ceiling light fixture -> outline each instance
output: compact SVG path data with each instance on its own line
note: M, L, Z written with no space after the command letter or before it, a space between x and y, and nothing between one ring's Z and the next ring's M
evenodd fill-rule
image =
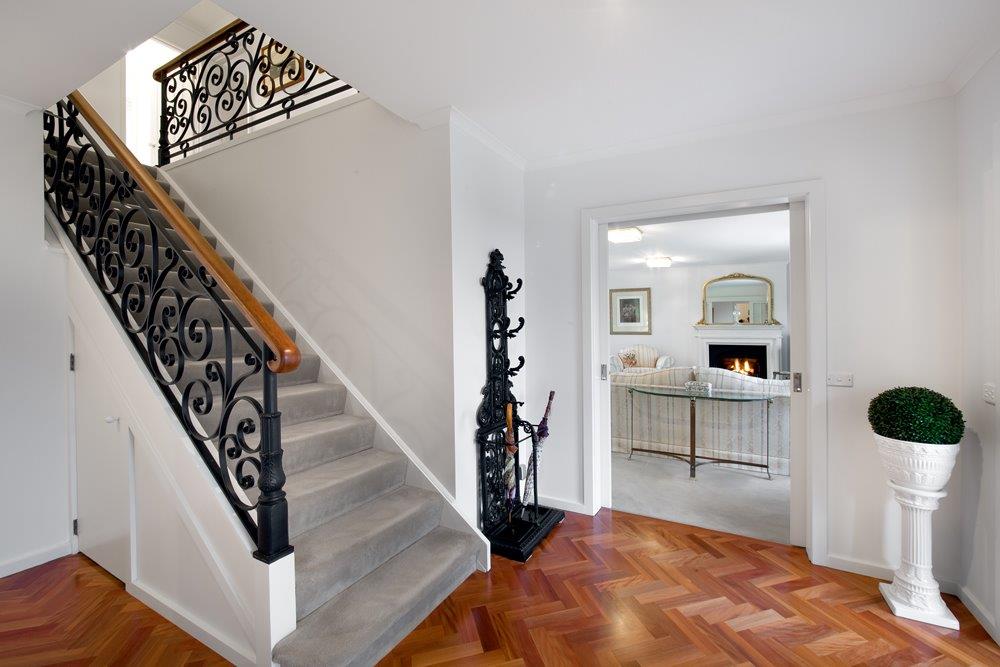
M608 230L608 238L609 242L617 244L637 242L641 240L643 235L642 231L636 227L628 227L626 228L612 228Z
M652 257L647 257L645 261L647 268L667 268L671 267L672 263L671 257L665 256L656 256Z

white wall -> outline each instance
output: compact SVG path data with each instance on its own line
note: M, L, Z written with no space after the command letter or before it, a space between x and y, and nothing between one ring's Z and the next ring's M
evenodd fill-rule
M489 253L497 247L504 254L507 273L512 281L524 277L524 177L522 167L507 159L484 142L477 131L453 116L451 131L452 278L453 282L456 493L456 500L462 513L477 525L478 461L474 437L477 426L476 412L481 402L486 373L484 292L480 280L485 272ZM530 321L518 336L509 342L509 355L515 364L518 356L525 354L525 342L531 330ZM513 301L508 302L508 313L516 327L518 317L524 315L526 287ZM524 401L525 379L531 369L527 366L514 379L514 396ZM520 416L533 422L540 418L538 405L526 405Z
M996 407L986 404L981 398L983 383L1000 381L998 353L998 323L1000 319L997 263L1000 256L998 237L1000 202L1000 57L995 57L967 85L957 99L959 192L963 209L961 293L964 308L961 367L964 371L964 399L961 405L967 421L967 434L962 444L961 527L962 556L960 574L966 588L963 596L984 622L992 626L993 637L1000 637L997 624L1000 596L997 559L1000 536L1000 499L997 492L1000 481L1000 454L998 450L998 415Z
M224 149L202 153L170 166L171 176L331 359L374 406L451 494L455 492L455 459L453 386L450 140L447 124L424 132L371 101L361 100Z
M879 391L897 384L922 384L956 397L961 393L961 371L955 357L956 324L961 318L957 199L954 176L954 101L949 99L670 147L654 151L529 172L526 181L526 260L529 285L528 317L533 327L527 355L532 366L527 399L537 404L552 383L565 399L554 413L540 478L542 493L571 505L583 501L582 429L580 211L584 208L820 178L826 190L828 282L828 360L830 370L855 373L855 388L828 390L829 553L845 566L883 573L898 559L897 510L887 488L866 419L867 402ZM959 576L958 498L946 498L935 520L935 555L940 578L953 581Z
M0 447L0 457L4 462L4 501L9 508L0 517L0 577L71 552L70 478L68 446L68 332L65 289L65 256L45 245L43 228L41 115L0 103L0 144L3 148L3 158L0 162L0 199L3 203L5 238L0 253L0 309L5 314L2 341L5 352L0 359L0 405L4 406L4 427Z
M773 300L774 318L782 323L785 334L782 346L782 362L787 370L788 348L787 326L788 316L787 262L772 262L768 263L682 266L675 265L669 268L653 269L641 267L608 271L608 289L649 287L651 291L651 335L609 335L609 349L611 354L631 345L645 344L657 347L661 354L671 354L677 366L693 366L699 363L699 343L695 337L694 324L702 318L702 288L707 280L736 272L766 277L772 281L774 286Z
M118 136L124 138L126 121L125 116L125 71L126 61L123 57L88 82L78 88L84 96Z

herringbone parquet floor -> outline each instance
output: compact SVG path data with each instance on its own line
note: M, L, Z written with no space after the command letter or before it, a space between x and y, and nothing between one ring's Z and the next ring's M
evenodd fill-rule
M604 509L595 517L568 515L526 565L495 557L491 573L474 573L380 664L387 665L487 664L494 665L828 665L1000 664L1000 649L963 605L950 595L946 599L963 627L959 633L893 617L881 599L875 579L811 565L801 549Z
M218 655L125 591L123 584L83 555L74 555L59 559L0 580L0 666L77 665L224 665L229 664Z

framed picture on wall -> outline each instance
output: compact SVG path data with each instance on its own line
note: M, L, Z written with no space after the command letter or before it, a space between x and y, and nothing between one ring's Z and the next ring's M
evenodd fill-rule
M651 334L651 323L650 288L631 288L627 289L613 289L609 291L610 303L610 334L615 335L622 335Z

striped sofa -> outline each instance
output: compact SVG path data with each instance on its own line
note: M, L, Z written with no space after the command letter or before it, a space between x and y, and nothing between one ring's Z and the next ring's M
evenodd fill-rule
M639 373L653 369L663 369L672 366L675 360L668 354L660 355L656 347L640 344L623 348L616 354L611 354L609 368L611 373ZM625 368L622 361L622 355L633 352L636 357L636 366L629 368Z
M627 386L656 386L681 387L689 380L711 382L714 389L739 390L773 396L768 427L770 438L770 462L772 474L787 475L789 470L789 450L790 382L786 380L770 380L750 377L719 368L674 367L665 369L611 374L612 450L618 452L629 452L629 408ZM755 463L764 463L766 459L765 412L760 402L745 402L702 401L697 405L696 450L699 455L728 458ZM690 409L687 399L634 394L634 447L680 454L688 454ZM756 468L729 464L719 464L749 470Z

